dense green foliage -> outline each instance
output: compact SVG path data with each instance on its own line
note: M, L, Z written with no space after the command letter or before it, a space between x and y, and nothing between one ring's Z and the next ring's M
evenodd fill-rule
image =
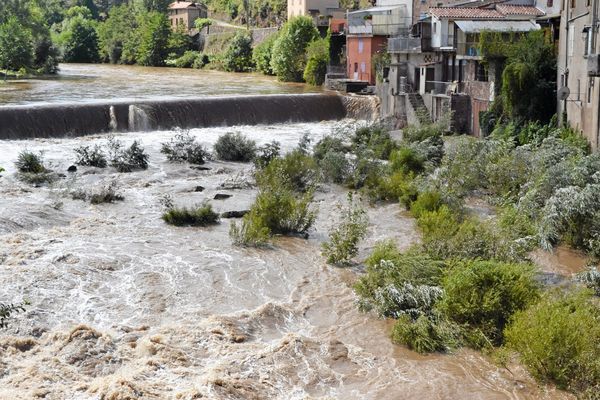
M18 71L23 71L29 73L54 73L57 69L57 51L52 42L50 35L50 25L54 22L52 18L53 10L50 4L40 0L0 1L0 69Z
M62 52L63 60L67 62L93 63L99 61L99 53L98 36L96 30L96 21L92 19L92 13L88 8L77 6L69 9L66 13L59 32L56 36L56 42L60 47Z
M19 172L24 173L42 173L46 171L46 169L43 163L43 157L41 153L37 154L29 151L23 151L19 153L15 166Z
M327 72L327 66L330 58L329 51L329 45L330 37L325 37L327 38L317 39L309 44L306 50L307 63L303 75L304 81L310 85L319 86L323 84L325 80L325 76Z
M252 59L254 64L257 71L267 75L273 75L274 73L271 64L271 59L273 46L279 34L272 34L261 43L256 46L253 51L252 55Z
M150 13L140 15L138 18L139 27L137 33L139 36L138 46L136 54L136 60L138 64L150 66L163 66L169 52L169 47L168 47L171 30L168 19L166 15L158 12L148 12Z
M149 157L140 143L136 139L129 147L125 147L122 142L111 137L108 144L108 149L110 165L115 168L118 172L127 173L139 170L144 170L148 168L148 159Z
M501 71L501 79L500 94L493 109L497 120L508 118L520 124L529 121L538 121L544 123L548 123L555 111L556 70L557 66L556 50L550 38L545 31L541 30L521 35L513 35L508 39L498 32L481 32L480 46L487 64L492 64Z
M534 376L543 380L551 380L557 383L560 387L583 393L589 394L589 398L593 398L593 392L597 395L600 388L600 308L587 291L568 293L552 292L545 294L541 301L527 309L516 314L513 323L505 332L508 347L517 351L521 359Z
M311 18L302 16L294 18L285 23L273 45L271 60L271 66L273 71L278 78L283 81L301 81L306 67L306 58L305 53L309 43L318 38L318 31L314 26Z

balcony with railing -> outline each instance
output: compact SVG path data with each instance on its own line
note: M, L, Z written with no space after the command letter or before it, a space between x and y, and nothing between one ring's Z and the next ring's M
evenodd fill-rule
M450 90L451 90L450 85L454 84L452 82L434 81L426 81L425 84L425 91L426 93L430 93L436 95L447 95Z
M458 42L457 45L457 49L456 54L458 55L470 57L477 57L481 58L482 56L479 44L479 42Z
M395 37L388 39L388 53L417 53L421 52L421 37Z

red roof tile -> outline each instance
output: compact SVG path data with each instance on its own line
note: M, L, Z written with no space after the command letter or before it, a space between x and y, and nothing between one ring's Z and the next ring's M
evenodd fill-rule
M496 10L505 15L509 15L514 16L512 15L535 16L541 16L545 14L543 11L535 7L531 6L508 5L498 4L496 6Z
M429 9L429 12L436 17L441 18L466 19L503 19L504 15L497 11L489 9L467 8L445 7L434 7Z

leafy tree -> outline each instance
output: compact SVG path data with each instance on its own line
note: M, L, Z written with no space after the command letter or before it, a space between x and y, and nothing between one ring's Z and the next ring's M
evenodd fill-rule
M319 86L324 83L327 70L327 65L329 61L329 38L325 38L312 41L307 48L307 64L303 76L304 80L308 83L315 86Z
M192 38L188 35L186 26L180 23L177 27L175 32L171 32L168 45L171 56L181 57L184 53L192 48Z
M143 13L140 17L138 32L139 44L136 55L138 64L148 66L163 66L168 54L168 43L171 32L167 16L158 12L154 12Z
M92 19L92 14L86 7L73 7L67 11L67 17L63 22L63 27L58 39L63 49L63 59L68 62L95 62L99 61L98 44L98 36L96 32L96 23Z
M252 62L252 37L246 32L238 32L231 41L224 55L223 60L224 67L226 71L237 72L246 72L251 70L253 65Z
M0 25L0 68L7 70L19 70L23 68L27 68L31 66L33 61L33 53L32 36L31 31L19 23L16 17L11 17L4 23Z
M98 32L100 59L114 63L126 62L131 63L135 61L135 56L132 51L137 47L135 43L137 23L136 18L132 18L135 12L133 7L126 5L114 7L109 11L108 18L104 22L99 24L97 31Z
M318 38L318 31L314 26L311 18L303 16L292 19L285 24L273 46L271 65L274 72L279 79L283 81L301 81L304 70L306 66L306 49L309 43Z
M143 10L147 11L164 13L168 10L168 6L173 0L135 0L138 6L142 8Z
M195 28L199 31L200 31L206 27L210 27L213 23L213 20L209 18L197 18L194 22Z

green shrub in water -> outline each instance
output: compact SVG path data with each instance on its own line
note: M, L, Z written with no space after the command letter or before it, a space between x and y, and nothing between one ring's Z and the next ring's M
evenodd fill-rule
M245 136L238 132L229 132L219 137L214 145L214 149L219 159L227 161L249 162L253 160L256 154L256 143Z
M197 142L195 137L189 134L189 132L180 132L173 137L169 142L162 143L161 148L161 153L165 154L168 160L174 162L187 162L193 164L204 164L209 157L209 154L201 144Z
M345 144L342 138L335 136L329 135L331 136L326 136L317 142L313 148L313 154L314 158L320 161L330 152L341 153L345 153L350 152L348 148Z
M442 282L444 295L437 307L447 318L461 325L474 332L470 337L476 338L484 336L483 340L469 343L476 347L483 347L486 343L496 345L502 344L504 329L508 324L513 314L526 308L539 298L538 284L534 280L534 270L532 266L527 264L517 264L475 260L459 262L449 269Z
M600 388L600 308L596 300L586 291L568 293L556 291L545 294L541 301L514 315L512 324L505 330L506 346L518 352L521 360L532 374L538 379L554 381L559 387L580 393L582 398L594 398Z
M163 213L162 218L166 223L177 226L205 226L219 223L219 214L212 210L212 205L206 202L198 206L189 208L187 207L173 207L169 208Z
M37 154L29 151L23 151L19 153L19 154L15 165L18 171L22 173L40 174L41 173L48 172L43 163L43 157L41 153Z
M148 168L148 156L141 144L136 139L129 148L125 148L122 142L110 136L108 143L110 163L118 172L127 173L137 170L144 170Z
M324 180L338 184L342 184L347 183L350 177L351 164L344 152L330 151L325 154L325 156L318 161Z
M311 190L318 184L320 172L316 162L313 158L300 150L296 149L283 157L274 159L263 169L258 172L256 176L256 182L259 187L276 187L282 184L297 192L306 192Z
M355 201L351 192L349 192L346 207L338 206L338 212L342 220L329 233L329 240L322 244L322 253L330 264L347 264L358 252L358 244L365 236L367 232L368 218L365 210Z
M89 146L81 146L74 149L74 151L76 154L76 159L75 164L83 166L90 166L94 167L103 168L107 167L108 163L105 154L102 149L99 145L94 145L93 147Z
M391 337L393 342L399 344L407 346L410 349L419 353L448 352L462 345L462 332L460 327L436 313L420 315L416 320L411 319L408 315L401 316L395 323L392 330Z

